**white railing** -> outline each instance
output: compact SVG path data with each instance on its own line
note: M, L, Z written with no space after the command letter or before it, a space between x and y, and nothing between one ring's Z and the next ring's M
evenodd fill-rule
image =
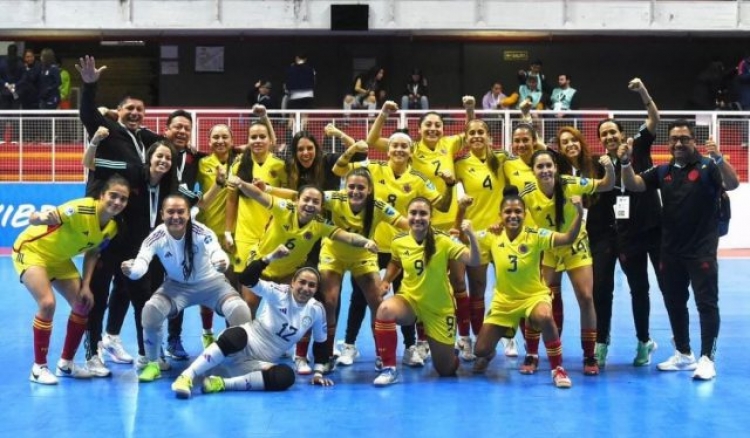
M75 110L57 111L36 111L0 111L0 181L13 182L40 181L50 182L67 181L83 181L86 176L79 163L87 135ZM668 121L685 118L696 122L696 135L698 144L703 144L709 135L717 139L723 152L738 171L743 182L748 182L750 131L750 112L685 112L663 111L653 155L656 162L668 161L669 154L666 144ZM336 139L324 139L324 126L332 123L356 139L364 139L373 122L375 114L367 111L313 110L304 112L292 111L273 111L269 113L278 138L277 154L283 156L293 132L305 129L311 132L322 144L325 150L341 151L341 143ZM553 112L540 112L537 124L540 133L547 142L553 140L559 127L573 125L582 132L594 152L603 153L597 137L599 121L610 116L622 122L626 135L635 135L646 115L645 111L590 110L565 112L565 118L557 118ZM235 145L246 144L248 126L253 122L251 110L221 109L187 109L193 116L193 143L198 150L208 151L208 134L212 126L219 123L227 124L233 131ZM495 147L509 149L513 128L519 121L519 113L515 111L477 111L478 116L487 121ZM419 118L424 111L401 111L389 119L382 132L387 136L397 128L408 128L410 135L417 138ZM463 110L438 110L444 119L446 135L463 132L465 118ZM143 125L158 132L164 132L168 115L173 110L156 109L149 110Z

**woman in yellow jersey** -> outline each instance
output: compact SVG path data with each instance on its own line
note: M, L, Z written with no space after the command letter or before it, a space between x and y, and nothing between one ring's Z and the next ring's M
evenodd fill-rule
M413 144L409 136L401 132L396 132L388 140L388 162L374 162L368 161L353 163L349 162L356 152L367 152L367 144L360 142L355 143L339 158L333 172L340 176L355 168L366 167L373 176L375 197L384 201L404 216L408 202L418 196L426 198L440 211L448 211L452 202L452 191L448 191L441 195L429 179L411 168L412 146ZM390 260L390 244L398 231L390 225L382 224L376 228L374 239L381 251L377 260L381 270L385 268ZM424 359L415 346L415 333L413 328L401 327L404 337L405 351L403 361L406 365L416 367L424 366ZM364 308L361 313L356 313L357 319L348 321L347 338L359 331L364 315ZM452 174L440 174L451 184L456 184ZM394 290L399 291L400 278L395 278L394 283ZM348 339L343 348L353 344L354 339Z
M503 228L499 235L483 231L477 232L477 239L483 254L487 253L495 268L495 286L491 306L477 339L475 350L477 358L473 369L476 374L484 372L495 354L495 348L501 337L513 337L521 319L526 319L528 325L542 332L552 371L552 381L558 388L569 388L572 384L562 365L562 345L552 313L550 290L541 279L539 267L543 252L574 242L581 228L582 212L580 197L574 195L570 200L576 214L566 233L554 232L544 228L525 227L524 223L526 207L514 185L505 189L500 210L500 217Z
M398 382L398 372L396 368L396 347L397 341L396 324L411 325L418 320L423 322L432 357L433 365L440 376L454 376L458 366L458 360L454 352L454 345L456 332L455 307L452 290L448 278L448 270L458 263L474 266L480 263L480 253L470 221L463 221L461 228L469 240L470 248L431 226L432 205L428 199L416 198L409 202L407 215L410 231L397 235L392 244L392 256L382 283L383 291L387 291L396 275L402 270L404 275L399 293L383 301L378 309L375 326L376 345L383 364L382 372L374 381L375 386L385 386Z
M353 279L361 289L371 312L373 330L375 313L382 300L377 255L328 239L324 239L320 256L319 268L322 278L322 299L326 309L329 335L327 343L329 357L333 355L333 345L338 317L337 312L341 290L342 277L346 271L350 271ZM386 223L402 230L408 230L407 220L391 206L374 196L374 185L372 177L366 167L350 170L345 179L344 191L326 191L324 204L334 224L343 229L370 238L380 223Z
M471 207L467 208L460 206L456 224L457 228L464 218L471 220L475 229L486 229L496 222L501 200L497 194L504 189L505 183L502 167L508 156L504 151L493 151L488 126L484 121L476 119L468 122L465 128L465 139L469 146L469 154L457 160L455 164L457 178L461 183ZM479 332L484 318L487 269L489 258L483 255L480 266L467 268L460 265L456 267L455 277L463 280L465 273L468 277L468 295L463 287L454 291L456 295L458 335L457 347L463 360L470 361L474 359L470 333L471 329L476 336Z
M233 254L233 265L235 273L242 272L247 263L251 247L257 246L263 236L267 224L272 214L244 193L237 190L235 185L228 185L226 208L226 218L224 236L227 247ZM269 191L276 187L286 184L285 162L271 154L273 133L269 123L259 123L255 122L248 129L248 145L232 165L230 174L249 183L256 181L261 181ZM246 300L255 314L259 304L259 299L249 289L243 288L243 296Z
M535 183L536 179L531 168L531 157L535 151L547 149L544 143L539 140L537 132L532 125L524 122L517 125L513 131L512 138L512 156L503 163L503 173L507 184L516 186L521 190L529 184Z
M558 173L554 154L549 151L537 151L532 156L531 163L536 179L536 183L525 187L521 192L530 216L534 219L536 225L562 232L568 229L573 221L575 210L567 200L572 196L582 196L611 190L614 185L614 166L608 156L600 157L600 163L605 167L605 176L601 179L591 179L583 177L563 176ZM553 295L553 315L559 330L562 330L563 315L560 288L562 272L567 272L579 303L581 323L581 340L584 358L584 375L596 375L600 372L594 353L596 337L596 318L593 300L593 283L592 260L587 233L583 228L572 244L546 251L542 263L542 274ZM534 373L538 364L538 359L527 353L521 372ZM531 332L525 342L538 342L538 333Z
M89 288L82 288L81 277L72 260L74 256L85 252L83 267L84 278L90 279L99 253L119 231L114 217L122 212L128 202L130 191L129 183L122 176L114 175L107 180L98 199L84 198L70 201L54 209L31 213L28 226L14 242L12 257L16 272L37 303L38 309L33 321L34 361L30 376L32 382L50 385L58 383L57 376L66 377L87 378L92 376L88 369L74 364L73 359L86 328L88 314L93 305L94 298ZM56 303L53 287L64 297L71 307L63 350L54 375L48 368L47 358Z
M200 210L197 217L198 221L204 224L214 231L220 240L222 247L232 260L233 254L224 237L224 233L226 221L226 202L227 198L226 179L235 156L233 149L233 135L231 130L226 124L216 124L209 130L209 145L212 153L199 159L197 181L203 193L202 197L198 204ZM213 315L213 310L201 305L200 310L203 329L202 341L204 348L211 344L214 340L212 327ZM230 282L237 290L241 290L234 269L227 269L224 274Z

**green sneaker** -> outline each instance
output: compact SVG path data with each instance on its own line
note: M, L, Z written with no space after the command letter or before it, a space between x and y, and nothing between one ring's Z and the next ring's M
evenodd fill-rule
M202 385L202 393L212 393L221 392L225 390L225 386L223 378L218 376L208 376L204 378Z
M202 342L204 350L206 348L210 345L215 342L215 339L213 333L207 334L204 333L202 336Z
M639 367L644 366L650 364L651 360L651 356L653 352L658 348L657 344L652 340L646 341L646 343L639 341L637 347L636 356L633 361L633 366Z
M143 369L138 378L140 382L152 382L157 379L161 378L161 371L158 362L149 362Z
M177 398L182 399L187 399L191 397L191 390L193 385L190 377L181 374L172 384L171 387L172 391L176 394Z
M608 344L604 343L596 343L595 348L595 352L594 354L597 360L597 362L600 368L605 368L608 352Z

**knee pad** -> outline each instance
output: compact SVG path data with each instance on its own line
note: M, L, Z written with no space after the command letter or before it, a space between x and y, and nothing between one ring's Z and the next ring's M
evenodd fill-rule
M230 326L235 326L252 321L252 314L246 302L238 296L231 296L222 303L220 308L221 312L226 319Z
M295 381L295 374L289 366L282 364L280 365L275 365L267 369L262 371L265 391L282 391L287 389L293 385Z
M217 345L225 356L238 352L245 348L248 342L248 335L245 329L241 327L235 326L236 327L231 327L223 331L216 341Z
M141 317L141 323L143 327L152 329L159 328L168 317L172 309L172 302L166 297L160 294L155 294L146 303L143 309Z

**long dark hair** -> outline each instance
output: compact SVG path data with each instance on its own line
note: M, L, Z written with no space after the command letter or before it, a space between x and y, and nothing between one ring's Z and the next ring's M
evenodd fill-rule
M554 220L555 230L560 231L562 226L564 223L564 216L563 211L565 200L562 181L560 177L559 169L555 174L554 181L553 197L554 205L554 212L555 216ZM551 151L545 150L539 150L534 152L531 158L531 165L532 169L537 158L543 155L549 156L553 163L557 166L555 155Z
M560 128L557 135L558 153L560 157L559 163L559 173L572 174L572 168L575 164L564 153L561 143L561 137L563 133L569 133L579 142L581 151L579 157L579 162L576 166L579 170L581 175L590 178L596 178L596 174L595 167L590 148L585 138L579 130L571 126L565 126Z
M359 176L363 177L367 180L370 191L365 200L363 222L363 236L364 236L369 238L373 220L375 204L374 191L374 185L372 177L368 169L366 168L356 168L349 171L345 177L346 182L351 176Z
M240 163L238 169L237 176L246 182L252 183L254 178L253 174L254 166L254 162L252 158L252 151L249 145L244 149L240 158ZM248 131L255 126L262 126L268 133L268 129L266 125L262 123L258 122L254 122L248 127Z
M485 159L488 166L491 171L495 176L499 176L500 162L496 155L494 153L491 147L491 143L486 143L485 146ZM484 127L489 139L489 127L486 122L480 119L474 119L467 122L465 126L465 134L468 134L470 124L475 123L481 123Z
M175 169L174 161L176 160L178 153L175 147L168 140L164 139L155 142L146 150L146 169L147 183L150 176L150 170L151 160L157 149L162 146L167 147L170 151L172 160L172 164L169 171L160 178L159 185L159 189L161 193L170 193L178 187L179 183L177 177L177 173Z
M189 213L191 206L191 201L184 195L180 193L170 193L164 200L162 203L162 211L164 206L169 199L179 199L184 201L188 210L188 217L184 239L184 259L182 269L185 282L190 278L194 271L194 267L195 249L193 243L193 224L191 215Z
M324 154L322 149L316 138L308 131L299 131L293 137L289 147L290 153L286 163L286 168L288 179L289 189L296 190L303 185L310 184L320 187L324 187L325 183ZM297 152L299 143L301 139L306 139L312 142L315 148L315 157L310 168L304 168L299 161L297 157Z
M427 231L424 242L424 261L426 267L428 265L432 257L436 252L436 247L434 230L431 224L427 229ZM428 207L431 214L432 212L432 205L429 200L423 197L418 196L411 200L407 206L407 210L413 203L418 202L424 202Z

